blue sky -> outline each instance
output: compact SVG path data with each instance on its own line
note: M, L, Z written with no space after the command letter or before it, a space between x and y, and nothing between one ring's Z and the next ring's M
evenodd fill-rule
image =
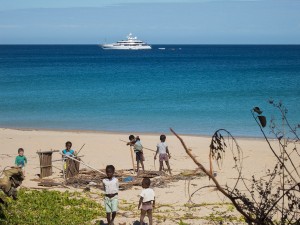
M130 31L141 39L152 44L248 44L300 44L300 0L184 0L83 0L0 0L0 44L94 44L117 41L124 38Z

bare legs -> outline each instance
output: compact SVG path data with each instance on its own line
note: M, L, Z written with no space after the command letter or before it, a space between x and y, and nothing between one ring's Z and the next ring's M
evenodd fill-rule
M142 169L144 172L144 165L143 160L138 160L137 163L137 173L139 173L139 166L140 168L139 164L141 163Z
M144 224L144 220L146 213L149 219L149 225L150 225L154 224L152 222L152 209L150 209L146 211L142 210L141 209L140 221L140 225L143 225Z
M170 175L172 175L171 170L169 163L169 161L165 161L169 171Z
M170 166L169 161L165 161L166 164L169 172L170 174L171 175L172 175ZM163 161L160 161L160 166L159 171L162 171L163 167Z
M112 212L112 213L106 213L106 214L108 225L112 225L116 216L116 212ZM110 215L112 214L112 216Z
M163 169L163 161L159 161L160 164L159 171L162 171Z
M111 222L111 213L106 213L107 221L109 225Z

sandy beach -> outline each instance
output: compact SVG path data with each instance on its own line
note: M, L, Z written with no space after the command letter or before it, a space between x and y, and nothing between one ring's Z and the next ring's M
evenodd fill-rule
M37 188L37 182L32 180L38 178L37 174L40 173L37 151L60 150L64 149L65 142L70 140L73 144L73 149L78 151L83 144L86 144L80 153L84 162L98 169L103 169L109 164L113 164L117 170L128 169L132 168L131 156L129 148L125 143L119 140L128 140L129 133L113 133L82 131L57 131L8 129L0 128L0 171L7 166L12 166L17 155L17 149L21 147L24 148L28 163L26 167L26 177L22 186L28 188ZM200 204L196 207L190 208L185 204L189 203L189 194L203 186L214 184L206 177L200 177L190 180L192 181L181 180L169 183L163 188L154 188L156 195L157 206L160 206L154 214L154 224L178 224L179 218L194 217L198 219L183 219L184 222L191 224L210 224L206 219L199 219L210 215L210 213L217 211L228 210L228 200L220 193L213 188L206 188L194 194L192 200L193 203ZM245 177L258 176L263 173L274 164L275 159L268 147L266 142L262 139L240 138L236 138L243 151L243 173ZM119 192L120 206L120 211L117 217L115 224L130 224L139 219L137 206L140 193L143 187L133 187L132 189ZM186 153L178 139L173 135L167 133L167 142L172 156L170 163L172 171L175 175L187 170L195 170L197 167ZM197 158L205 167L209 168L209 148L211 137L190 136L181 135L186 144ZM229 185L234 182L232 170L233 162L232 158L228 154L223 163L223 168L220 169L214 164L214 170L220 183ZM140 136L143 146L152 149L156 149L156 146L159 141L159 134L143 134L133 133ZM154 153L150 151L144 150L145 158L145 169L153 171L158 169L159 161L153 162ZM60 170L61 166L61 162L53 162L53 169L54 173L52 177L57 178L61 177ZM67 188L56 188L61 191L67 190L82 191L82 189ZM102 193L102 189L92 188L91 193ZM57 153L53 153L53 161L62 157ZM126 205L134 205L134 210L126 210ZM240 216L235 210L229 210L233 215ZM86 167L81 164L81 169ZM100 202L103 199L95 199ZM106 218L99 218L100 221ZM179 134L181 132L175 129Z

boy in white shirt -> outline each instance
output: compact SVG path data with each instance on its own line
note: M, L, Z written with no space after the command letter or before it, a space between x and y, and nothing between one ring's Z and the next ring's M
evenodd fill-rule
M138 209L141 209L140 222L140 224L144 224L144 218L147 212L147 215L149 219L149 225L152 225L152 211L155 207L155 194L153 190L154 189L149 188L151 182L149 178L144 178L142 182L142 186L144 189L141 193L139 202Z
M105 197L104 202L106 210L106 215L108 223L108 225L113 225L114 223L114 219L115 219L118 208L118 196L119 184L118 179L113 176L115 171L115 167L112 165L107 165L106 170L107 178L103 179L103 185L105 193Z
M160 137L161 143L157 144L157 149L156 153L154 157L154 160L156 160L157 155L159 152L159 158L160 166L159 171L162 171L163 166L163 162L164 160L168 168L170 174L171 176L171 169L169 164L169 160L171 157L171 156L169 152L168 146L165 141L166 139L166 137L163 133Z

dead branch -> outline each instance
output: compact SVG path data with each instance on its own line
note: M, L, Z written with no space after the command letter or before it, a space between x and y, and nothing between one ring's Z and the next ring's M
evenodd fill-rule
M239 212L245 217L247 221L252 222L256 222L256 220L249 215L245 213L241 207L240 207L235 198L225 191L221 186L213 175L200 163L187 147L185 143L181 137L171 128L170 129L170 130L180 141L182 145L186 152L198 167L215 183L216 187L221 193L228 198Z

